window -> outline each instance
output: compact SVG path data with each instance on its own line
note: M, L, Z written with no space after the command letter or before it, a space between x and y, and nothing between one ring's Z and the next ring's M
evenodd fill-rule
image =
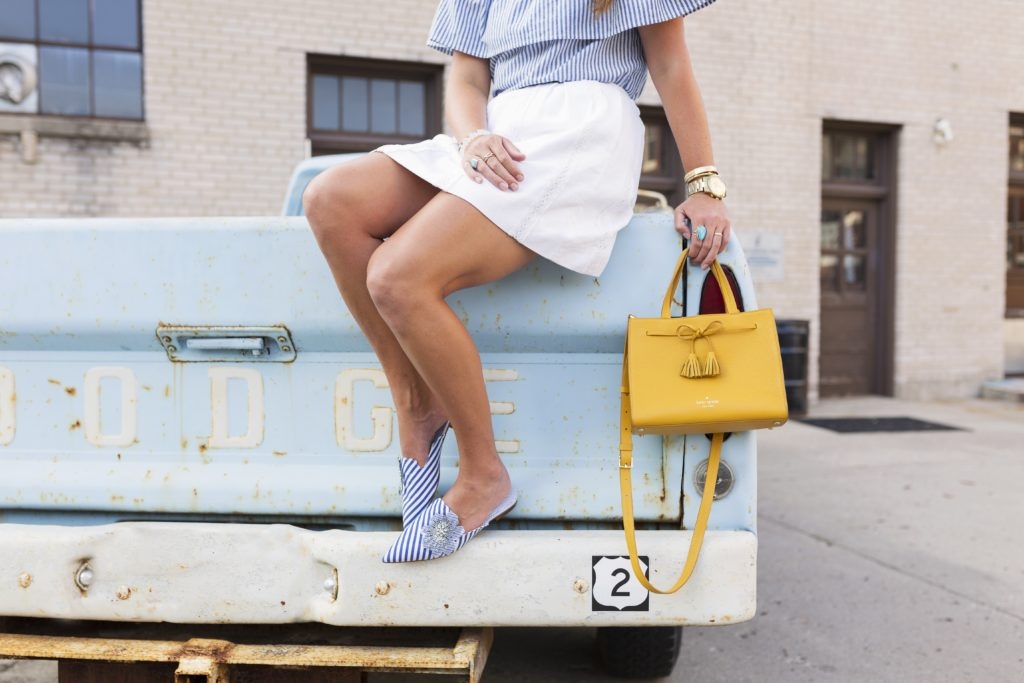
M858 131L831 131L823 136L822 157L822 182L841 182L870 183L879 180L878 174L877 145L875 136L867 135Z
M645 106L640 108L642 120L645 126L645 139L640 186L641 190L654 191L666 196L670 205L674 207L685 199L685 189L682 183L683 172L681 159L662 107Z
M1009 136L1009 186L1008 190L1006 266L1007 270L1006 299L1006 317L1024 317L1024 115L1014 115L1010 117Z
M143 71L140 0L3 0L0 15L0 113L43 114L63 116L139 120L143 118Z
M382 144L415 142L441 133L442 66L373 60L311 56L308 60L308 101L307 128L314 155L343 152L368 151Z

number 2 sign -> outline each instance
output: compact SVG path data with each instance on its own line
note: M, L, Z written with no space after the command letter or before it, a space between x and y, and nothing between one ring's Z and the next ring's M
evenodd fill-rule
M649 611L649 591L643 587L633 574L628 556L593 556L592 611ZM646 577L649 572L648 557L640 556L640 563Z

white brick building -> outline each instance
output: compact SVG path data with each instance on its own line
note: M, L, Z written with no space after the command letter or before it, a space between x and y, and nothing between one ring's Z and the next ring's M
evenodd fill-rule
M835 0L723 0L688 20L688 36L710 116L718 164L730 186L730 205L739 238L767 259L760 288L761 304L774 307L779 317L811 320L810 366L812 394L848 392L889 393L905 397L973 396L982 381L1024 370L1024 316L1024 301L1007 300L1007 204L1024 232L1024 141L1016 174L1007 162L1014 114L1024 114L1024 9L1019 0L983 0L970 4L924 0L895 0L882 8ZM411 109L383 99L370 118L394 106L398 129L436 128L437 86L446 58L423 45L436 0L299 0L285 4L268 0L141 0L141 45L110 57L109 39L60 37L71 18L48 19L38 12L38 0L9 0L23 12L0 17L0 81L19 67L8 55L35 51L39 59L74 58L63 45L72 44L89 64L141 59L143 117L129 120L48 114L63 91L47 81L47 66L40 69L40 97L30 101L0 84L0 216L167 216L269 214L278 212L289 172L307 153L310 136L317 151L356 148L370 136L310 135L314 115L338 122L352 112L313 107L314 73L320 94L358 85L376 103L375 79L399 78L390 98L421 97L419 121L403 119ZM131 100L131 93L107 89L98 65L84 94L96 106ZM838 183L822 178L826 143ZM120 18L112 35L131 34L131 22ZM1024 274L1024 254L1013 253L1020 274ZM841 376L849 365L863 382ZM857 150L877 155L858 164ZM947 124L952 140L936 141ZM365 80L337 81L334 72ZM642 103L658 104L650 89ZM1024 235L1012 247L1024 252ZM839 348L859 334L857 345Z

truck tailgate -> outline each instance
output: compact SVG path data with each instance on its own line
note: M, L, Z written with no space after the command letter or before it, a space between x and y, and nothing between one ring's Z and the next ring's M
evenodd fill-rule
M274 520L359 529L394 529L398 512L395 423L384 376L352 318L347 314L304 219L298 218L182 219L0 220L0 405L0 519L10 522L92 523L136 519ZM668 214L639 215L623 233L607 272L599 279L577 275L541 260L506 281L453 295L449 301L477 340L486 368L498 447L521 493L512 521L525 527L536 521L615 522L619 516L616 464L617 402L623 323L627 314L652 315L679 244ZM683 440L638 439L634 468L638 520L680 520ZM443 488L455 478L455 440L449 439L443 458ZM199 347L219 344L242 345L238 338L256 341L268 353Z

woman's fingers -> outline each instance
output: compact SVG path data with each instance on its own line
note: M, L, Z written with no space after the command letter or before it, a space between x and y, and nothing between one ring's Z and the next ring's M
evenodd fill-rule
M690 259L694 262L698 262L703 263L711 250L713 240L712 232L702 222L692 228L691 233Z
M718 255L724 251L728 243L728 238L729 228L726 224L725 226L719 226L714 232L710 234L708 239L709 247L708 252L701 261L702 268L709 268L712 262L716 259Z
M493 149L484 155L481 160L494 174L501 182L499 186L503 189L517 189L518 185L517 175L521 175L518 166L502 145L496 150Z
M726 207L720 200L699 193L690 197L676 209L676 229L689 240L689 256L692 262L700 264L702 268L707 269L719 254L727 247L731 232L730 221Z
M467 174L478 183L485 179L502 190L517 190L524 177L518 162L526 159L525 155L510 141L498 135L480 136L472 142L472 149L464 149L464 157Z

